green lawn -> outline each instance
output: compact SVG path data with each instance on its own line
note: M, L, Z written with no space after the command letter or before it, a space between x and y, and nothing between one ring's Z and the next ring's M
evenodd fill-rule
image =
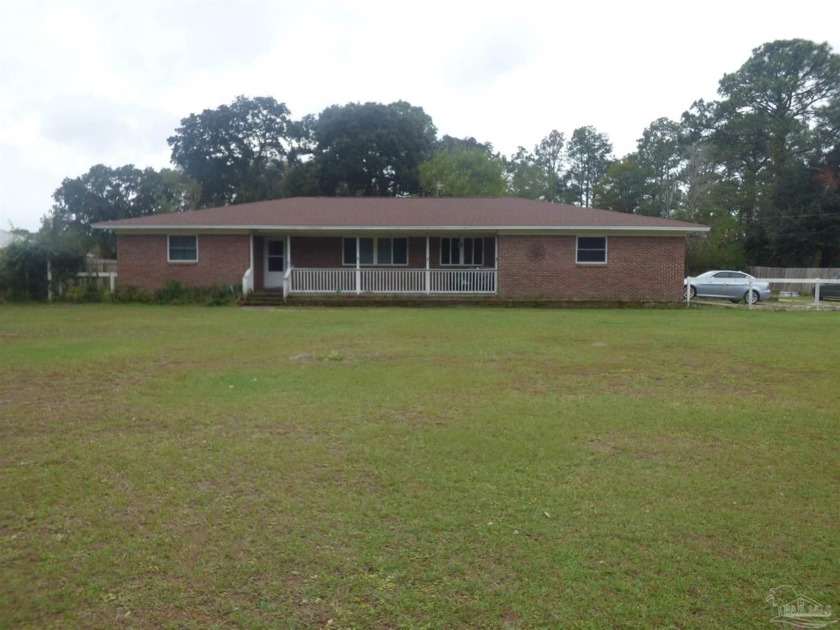
M0 628L41 627L242 628L706 628L769 627L775 612L765 599L770 588L784 584L834 609L840 608L840 313L779 313L740 309L580 310L482 308L271 309L107 305L60 307L3 305L0 316Z

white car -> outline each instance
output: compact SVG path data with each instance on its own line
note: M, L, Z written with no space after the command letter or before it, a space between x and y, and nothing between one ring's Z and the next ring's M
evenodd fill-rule
M752 304L771 298L771 284L740 271L714 270L684 280L684 298L688 297L689 292L691 298L700 297L724 298L736 303L742 300ZM752 291L749 290L752 281Z

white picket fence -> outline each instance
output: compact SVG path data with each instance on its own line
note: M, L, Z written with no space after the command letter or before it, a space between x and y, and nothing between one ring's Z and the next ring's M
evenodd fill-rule
M784 286L782 290L801 293L810 293L814 285L809 281L819 279L826 280L840 276L840 268L816 268L812 267L800 268L770 267L755 266L749 268L748 273L760 279L771 278L778 279L777 284ZM809 282L801 281L803 278Z
M763 283L768 282L772 285L773 289L778 289L778 285L794 285L804 287L814 287L814 305L818 310L820 307L820 293L821 287L828 284L835 285L840 284L840 279L811 278L769 277L756 277L754 281ZM692 300L690 291L685 291L685 300L688 306ZM695 278L687 277L685 286L691 286L691 281ZM748 286L749 293L753 290L753 280L750 280ZM810 288L800 290L805 293L810 293ZM753 309L753 303L747 301L748 307Z

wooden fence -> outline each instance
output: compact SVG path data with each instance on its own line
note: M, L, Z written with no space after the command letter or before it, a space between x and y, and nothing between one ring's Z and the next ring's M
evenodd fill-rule
M76 282L85 281L107 286L111 294L115 292L117 272L117 261L112 259L103 259L88 257L86 260L85 271L76 274ZM58 286L59 295L62 295L62 287ZM48 298L52 301L52 295Z
M87 257L85 267L85 272L92 273L106 273L117 272L117 260L113 259L106 259Z
M783 278L800 279L828 279L840 277L840 268L794 268L766 267L757 266L749 268L749 273L757 278L772 278L779 279ZM804 295L811 294L814 288L814 284L795 283L797 282L786 283L774 282L773 288L785 291L797 292Z

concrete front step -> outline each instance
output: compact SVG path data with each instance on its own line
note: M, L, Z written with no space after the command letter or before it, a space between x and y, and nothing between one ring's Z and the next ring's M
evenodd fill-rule
M252 294L243 300L243 305L252 306L281 306L285 304L284 299L282 294Z

